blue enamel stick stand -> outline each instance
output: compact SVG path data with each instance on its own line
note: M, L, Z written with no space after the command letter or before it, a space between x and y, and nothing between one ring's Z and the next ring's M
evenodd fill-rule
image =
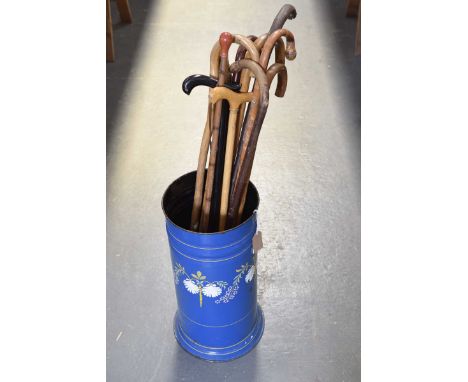
M211 361L227 361L243 356L255 347L263 334L264 326L263 313L257 301L257 268L252 243L257 227L257 210L259 203L259 195L253 183L249 185L242 223L234 228L225 231L213 233L200 233L189 230L196 172L191 172L175 180L165 192L162 201L162 207L166 217L166 226L170 248L178 307L174 320L174 334L180 346L196 357Z

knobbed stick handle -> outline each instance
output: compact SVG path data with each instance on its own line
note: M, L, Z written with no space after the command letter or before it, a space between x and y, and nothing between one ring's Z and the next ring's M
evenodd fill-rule
M270 34L276 30L281 29L285 23L288 19L292 20L293 19L297 16L297 12L294 6L285 3L276 16L273 22L269 31L269 35Z
M251 40L251 39L242 35L236 34L233 36L234 40L233 42L238 44L245 48L250 55L253 60L258 61L260 55L259 51ZM210 76L215 77L213 78L218 78L219 65L220 61L220 54L221 50L220 41L218 40L213 46L210 55Z
M220 48L220 57L223 58L227 58L229 49L234 39L232 35L228 32L222 32L219 38Z

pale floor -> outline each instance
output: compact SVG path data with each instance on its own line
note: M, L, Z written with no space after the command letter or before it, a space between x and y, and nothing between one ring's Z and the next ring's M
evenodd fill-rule
M188 74L208 73L210 49L221 31L260 35L268 30L283 1L170 1L130 0L135 20L134 24L115 26L116 63L107 65L108 125L107 172L107 375L110 382L207 381L360 381L360 58L353 57L354 19L344 18L345 0L296 0L297 18L285 24L296 36L297 60L287 63L289 80L286 96L282 99L272 96L258 145L252 178L260 193L259 228L263 233L264 249L260 251L258 262L259 301L264 310L266 322L264 335L258 346L245 357L226 363L208 363L192 357L178 346L171 331L176 304L169 252L160 200L170 182L184 173L195 169L206 110L206 89L197 89L188 97L181 90L181 82Z

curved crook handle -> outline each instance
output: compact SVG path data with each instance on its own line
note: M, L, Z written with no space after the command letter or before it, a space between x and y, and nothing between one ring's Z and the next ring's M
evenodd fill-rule
M275 93L276 97L284 97L286 91L287 85L287 69L285 64L279 63L275 63L269 67L266 73L268 81L270 85L275 76L278 75L278 83Z
M282 28L286 21L288 19L292 20L293 19L297 16L297 12L294 6L293 6L289 4L285 4L280 10L277 14L270 28L269 33L270 34L277 30Z
M281 38L277 38L275 45L275 63L281 64L285 64L286 52L285 44ZM287 71L280 70L278 73L278 80L275 92L275 95L279 97L283 97L285 93L287 85ZM254 44L260 52L266 43L268 37L268 34L264 34L255 40Z
M247 51L247 49L245 45L240 44L236 53L235 61L238 61L244 58ZM252 42L256 41L258 37L254 35L249 35L245 37ZM254 45L256 48L255 44Z
M237 34L233 36L234 42L245 47L247 51L252 59L258 62L260 55L259 51L254 44L249 38L242 35ZM210 56L210 76L217 78L219 69L219 60L221 48L220 42L218 40L213 46Z
M234 35L234 42L246 48L250 55L252 60L258 62L260 54L259 50L256 48L252 40L248 37L241 35L236 34L238 35Z
M295 41L294 36L289 30L285 29L280 29L272 33L266 40L263 47L259 62L262 67L266 68L273 48L278 40L283 36L287 37L286 38L286 58L289 60L294 60L296 57Z
M254 42L255 47L260 51L261 51L263 47L265 42L269 35L268 33L263 33L265 34L260 35Z
M182 89L185 94L190 95L192 90L198 86L206 86L212 88L216 87L217 83L217 80L213 78L206 75L198 74L194 74L196 75L191 75L186 78L185 79L182 84ZM226 82L223 86L233 91L240 91L240 85L236 84L226 84Z
M280 63L284 64L286 55L284 42L280 38L276 41L275 48L275 59L276 63ZM287 85L287 76L285 79L283 72L280 72L278 78L278 83L274 94L284 94L285 89ZM266 33L255 39L254 44L257 50L261 52L264 45L269 35ZM241 86L244 82L244 88L248 87L247 82L251 79L247 77L240 77ZM244 52L245 58L251 58L249 52ZM239 76L239 72L238 72L233 75L236 80ZM236 61L240 60L236 55Z
M242 45L239 45L237 52L236 51L235 61L240 61L238 60L244 59L247 51L246 47ZM233 82L235 83L239 83L240 81L240 72L238 72L233 75ZM254 35L250 35L246 37L251 41L254 42L258 37ZM257 49L259 52L261 51Z
M235 62L231 64L230 68L230 72L237 72L243 69L247 69L251 71L254 75L258 83L260 94L260 102L262 102L262 98L264 100L268 100L268 81L264 69L256 62L250 59L243 59ZM266 97L262 97L262 93L266 93Z
M285 45L283 39L279 38L276 42L275 47L275 61L276 63L285 64L286 54L286 50Z

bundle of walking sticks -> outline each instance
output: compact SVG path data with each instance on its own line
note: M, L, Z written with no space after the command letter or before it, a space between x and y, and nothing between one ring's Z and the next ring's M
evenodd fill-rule
M210 75L193 75L186 78L182 86L184 93L189 94L195 86L205 85L209 87L209 99L207 115L199 156L190 228L194 231L205 232L223 231L241 223L258 137L268 108L270 83L277 76L276 97L284 97L287 85L287 72L284 59L293 60L296 56L294 35L283 26L287 19L295 19L296 11L292 5L286 4L280 10L274 20L269 32L257 37L252 35L246 36L223 32L213 47L210 56ZM239 45L234 63L228 64L228 52L232 42ZM275 63L268 66L274 48ZM205 169L208 158L208 170Z

